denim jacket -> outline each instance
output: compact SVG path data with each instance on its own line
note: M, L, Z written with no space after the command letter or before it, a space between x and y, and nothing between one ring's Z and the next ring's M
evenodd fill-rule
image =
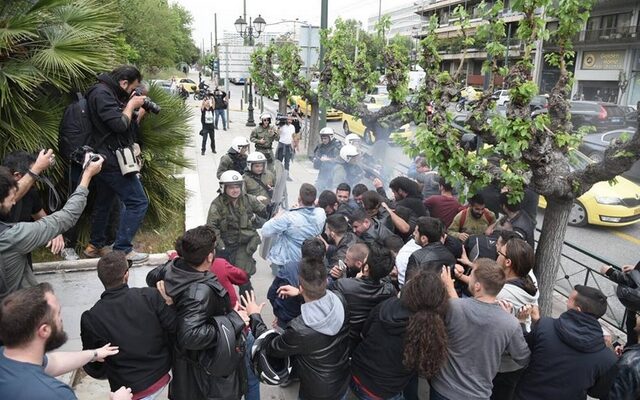
M301 247L304 240L320 235L323 229L326 218L324 210L320 208L312 207L304 207L293 209L281 215L266 222L262 228L262 237L275 237L267 259L272 263L278 265L282 265L294 261L299 261L301 258Z

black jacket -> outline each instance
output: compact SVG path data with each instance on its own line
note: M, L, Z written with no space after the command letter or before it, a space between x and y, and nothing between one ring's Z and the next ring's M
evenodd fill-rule
M89 116L92 126L92 132L89 144L98 152L106 156L102 169L109 170L120 170L113 150L125 145L131 145L135 140L135 131L133 123L123 116L123 112L130 95L108 74L103 73L98 76L98 83L91 87L86 94Z
M388 228L383 221L381 221L376 218L371 218L371 223L370 228L359 237L362 241L368 244L371 244L382 247L385 247L385 240L390 237L397 235Z
M640 396L640 345L636 344L625 348L622 355L615 366L611 371L613 381L608 396L608 400L637 400Z
M338 264L338 260L342 260L344 261L346 253L349 247L354 244L359 242L358 237L352 232L345 232L345 234L338 244L334 245L330 245L327 252L328 268L332 268Z
M589 314L568 309L558 319L542 318L525 337L532 352L529 365L525 370L517 386L515 398L521 400L545 399L584 400L588 394L597 398L605 397L608 389L606 375L616 361L614 353L605 346L602 329L597 319Z
M375 281L367 277L360 278L344 278L337 280L333 286L334 290L341 293L349 306L348 318L350 327L349 331L350 345L351 350L360 342L360 334L363 326L370 314L372 309L378 304L397 294L396 290L390 282L380 281Z
M438 263L440 270L442 265L454 266L457 260L451 252L451 251L440 242L436 242L432 243L428 243L425 247L414 252L409 258L407 266L406 276L411 272L409 271L418 268L422 268L426 267L426 264L433 261Z
M293 357L293 365L300 379L300 397L306 400L337 400L347 391L350 376L348 342L348 335L349 329L348 318L345 317L341 327L335 335L327 335L314 330L305 323L302 314L292 320L282 335L271 341L267 349L267 354L274 357ZM252 314L250 318L252 331L256 337L268 329L262 320L259 314ZM348 310L347 305L344 299L338 294L337 296L342 304L346 317Z
M369 318L364 325L361 333L362 341L354 350L351 362L352 374L360 381L362 385L374 394L385 399L399 394L416 373L407 369L403 364L404 342L404 337L411 313L401 303L397 297L393 297L381 303L373 309Z
M231 320L235 312L231 312L228 293L211 272L199 272L187 265L182 259L178 258L154 269L147 276L147 284L154 287L156 282L164 279L167 293L174 301L177 314L177 327L173 379L170 386L170 397L176 399L236 400L241 397L245 383L244 365L239 365L238 370L225 378L209 376L198 364L199 352L213 348L218 340L216 325L212 320L213 316L229 315Z
M98 348L110 343L115 346L119 346L119 354L106 358L104 363L98 362L86 364L83 369L91 376L98 379L107 378L112 392L123 386L130 387L134 394L146 389L170 371L172 362L171 347L169 336L176 332L176 315L174 307L166 305L165 301L155 288L130 288L125 284L118 287L104 291L99 301L89 310L84 312L81 317L81 337L84 350Z
M424 204L422 199L418 197L407 197L403 199L396 202L396 206L400 206L405 207L411 210L416 218L430 215Z

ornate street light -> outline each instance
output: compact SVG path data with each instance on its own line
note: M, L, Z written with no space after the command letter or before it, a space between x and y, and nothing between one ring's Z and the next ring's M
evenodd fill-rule
M253 20L250 17L248 24L241 15L234 23L236 30L245 41L245 45L254 46L254 38L258 38L263 31L266 25L266 21L260 15ZM252 81L251 76L249 78L248 117L246 125L251 127L256 126L254 119L253 94Z

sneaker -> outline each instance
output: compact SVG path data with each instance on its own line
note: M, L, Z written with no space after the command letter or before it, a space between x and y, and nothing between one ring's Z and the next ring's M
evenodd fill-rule
M216 154L218 153L214 150L212 150L213 155L214 154Z
M112 251L111 247L105 246L98 248L96 247L90 243L85 249L83 252L84 255L89 258L98 258L102 257Z
M74 261L79 259L79 257L74 248L64 248L61 253L61 255L64 259L66 261Z
M226 127L222 129L225 131L228 129Z
M149 253L145 253L137 252L133 250L127 254L126 258L131 261L135 264L137 263L141 263L147 261L149 257Z

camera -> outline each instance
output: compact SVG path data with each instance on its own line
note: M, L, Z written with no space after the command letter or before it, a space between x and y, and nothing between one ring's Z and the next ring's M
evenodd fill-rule
M161 107L156 103L152 101L149 97L146 97L142 106L143 109L147 111L152 113L157 114L161 111ZM143 95L142 93L142 89L140 88L136 88L134 92L135 96L139 96Z

